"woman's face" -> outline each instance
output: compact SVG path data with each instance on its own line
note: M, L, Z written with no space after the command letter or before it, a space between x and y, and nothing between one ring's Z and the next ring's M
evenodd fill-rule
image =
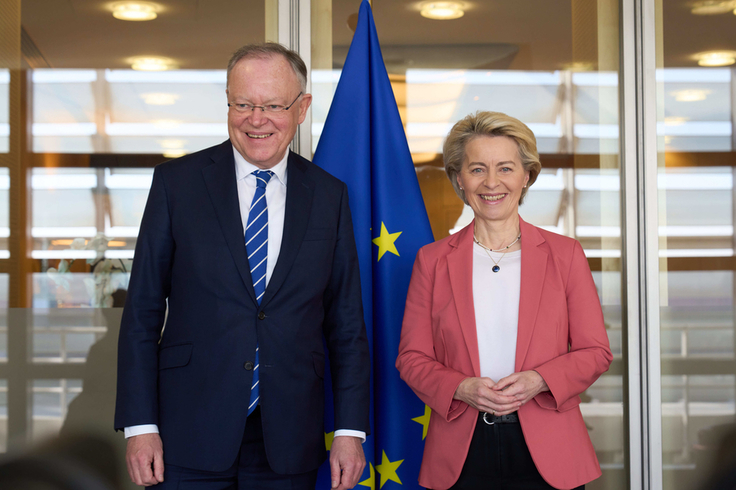
M457 178L460 186L464 189L466 198L477 219L492 221L503 221L516 216L518 212L518 205L522 189L529 179L529 174L523 167L516 142L508 136L480 136L470 140L465 149L465 158Z

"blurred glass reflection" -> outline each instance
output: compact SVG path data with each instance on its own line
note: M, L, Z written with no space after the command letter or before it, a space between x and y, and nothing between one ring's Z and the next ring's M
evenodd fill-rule
M713 46L713 37L719 30L717 26L733 25L734 15L692 16L678 2L662 0L663 27L660 38L663 67L657 70L658 148L660 152L658 178L660 278L659 283L660 305L662 392L662 451L664 488L687 489L699 487L712 469L707 461L715 458L718 438L712 435L727 432L727 424L733 424L736 413L735 375L736 367L734 324L734 244L734 175L736 164L734 159L735 81L732 67L698 68L693 54ZM721 48L735 47L732 38L719 36Z
M40 308L91 306L96 307L112 307L112 293L118 289L126 289L139 227L152 177L152 168L34 168L32 174L32 191L33 209L31 234L33 241L32 258L40 260L42 273L32 273L34 306Z
M33 440L42 440L59 433L63 422L66 416L68 407L75 397L82 392L82 379L36 379L31 382L32 403L31 410L32 415L30 433Z
M9 137L10 133L9 114L9 91L10 73L8 69L0 69L0 153L9 153Z
M7 449L8 435L8 406L7 379L0 379L0 453L4 453Z
M39 153L109 153L164 154L171 157L180 156L221 142L228 138L226 122L225 70L183 70L151 73L128 70L91 70L41 69L33 71L33 151Z

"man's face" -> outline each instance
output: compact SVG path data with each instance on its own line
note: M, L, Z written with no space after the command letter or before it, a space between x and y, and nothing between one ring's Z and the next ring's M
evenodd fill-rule
M250 163L264 169L270 168L277 164L284 156L299 124L304 120L311 101L311 95L303 93L289 110L276 113L263 112L260 108L240 113L231 107L228 113L228 130L231 142L240 154ZM287 106L295 100L301 89L296 75L288 62L283 56L275 55L265 58L243 59L234 66L230 74L229 85L226 91L229 103L249 104L258 106L275 105Z

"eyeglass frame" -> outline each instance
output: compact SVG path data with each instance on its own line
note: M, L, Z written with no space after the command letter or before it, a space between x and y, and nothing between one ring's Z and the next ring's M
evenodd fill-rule
M297 101L303 94L301 90L292 103L287 106L275 105L271 105L261 106L257 105L229 103L226 105L230 108L234 108L238 113L247 113L250 111L252 114L257 108L261 108L262 113L274 114L278 114L289 110ZM267 107L282 107L283 109L274 110L272 109L267 109ZM242 110L238 109L238 106L245 106Z

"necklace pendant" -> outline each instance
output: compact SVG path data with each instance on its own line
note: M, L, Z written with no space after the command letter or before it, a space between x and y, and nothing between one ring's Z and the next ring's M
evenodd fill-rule
M500 267L498 265L494 265L492 269L493 272L496 273L500 271Z

